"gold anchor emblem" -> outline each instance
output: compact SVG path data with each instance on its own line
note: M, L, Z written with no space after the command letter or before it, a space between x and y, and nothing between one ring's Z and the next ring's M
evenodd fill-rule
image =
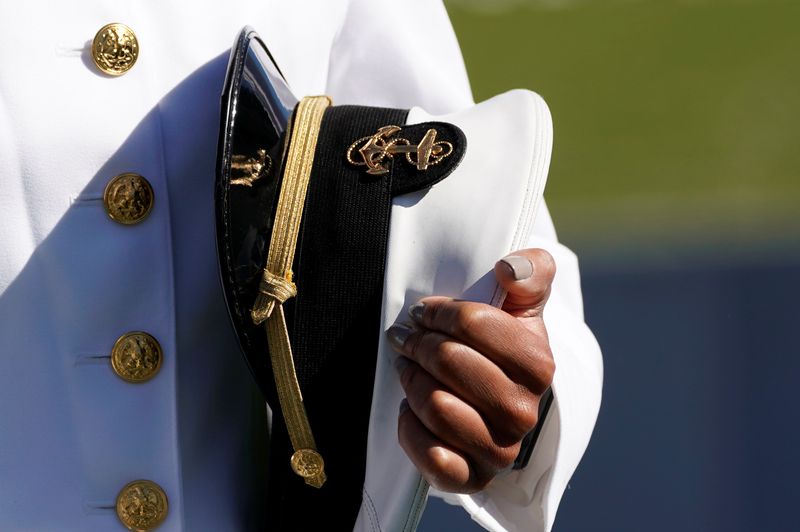
M386 157L392 158L396 154L404 154L407 161L421 171L427 170L429 166L437 164L453 153L453 146L449 141L436 141L437 133L435 129L429 128L418 144L414 145L406 139L392 136L401 131L401 127L394 125L389 125L380 128L374 135L357 139L347 150L347 161L356 166L367 166L367 173L373 175L382 175L388 173L388 169L384 164ZM360 160L354 159L354 150L360 155Z
M272 167L272 160L264 149L259 149L256 153L256 157L248 157L244 155L233 155L231 161L231 173L239 176L230 180L230 185L239 185L251 187L255 181L264 175L269 173Z

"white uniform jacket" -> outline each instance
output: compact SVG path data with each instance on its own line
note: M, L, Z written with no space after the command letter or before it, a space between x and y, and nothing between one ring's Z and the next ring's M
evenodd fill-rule
M386 1L145 1L123 2L34 0L0 5L0 281L0 531L123 531L114 508L119 489L135 478L156 482L169 498L169 512L160 531L235 531L256 529L258 473L264 442L253 436L265 426L263 407L238 352L222 299L214 245L213 189L220 92L230 47L241 26L251 25L262 35L297 95L329 93L336 104L354 103L403 108L419 106L434 114L447 113L473 104L459 49L442 4L428 0ZM491 530L549 530L560 498L588 442L599 406L602 368L598 347L583 320L577 264L573 254L558 244L547 212L540 212L528 247L545 247L556 257L558 271L546 318L556 362L555 400L528 468L506 474L477 495L449 497ZM357 529L394 531L413 527L421 501L414 493L420 482L391 489L394 478L384 478L382 486L368 485ZM113 372L108 358L117 338L130 331L145 331L159 342L164 358L157 374L145 383L128 383ZM96 31L108 22L123 22L137 34L140 53L136 66L120 77L100 75L88 53ZM136 225L121 225L105 214L103 192L110 179L127 171L142 175L152 184L154 204L148 217ZM371 429L396 433L396 417ZM397 445L393 460L407 468L409 462Z

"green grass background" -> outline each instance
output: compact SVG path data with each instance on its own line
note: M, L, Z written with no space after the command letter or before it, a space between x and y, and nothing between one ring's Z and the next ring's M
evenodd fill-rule
M664 0L505 1L449 0L446 4L463 50L476 101L515 87L526 87L542 94L551 107L555 129L555 150L546 196L562 239L580 248L678 246L689 244L702 248L750 248L754 245L789 246L800 234L800 153L797 131L800 120L800 1Z

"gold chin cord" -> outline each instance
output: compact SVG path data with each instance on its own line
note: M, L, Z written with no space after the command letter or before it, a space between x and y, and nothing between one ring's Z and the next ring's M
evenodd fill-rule
M323 459L317 449L304 406L294 364L282 303L297 294L296 287L292 281L292 268L307 188L313 164L314 155L323 114L332 103L328 96L304 97L297 106L294 116L285 169L273 227L266 265L251 316L255 324L265 324L273 372L280 404L294 452L291 458L291 468L310 485L319 489L326 480Z

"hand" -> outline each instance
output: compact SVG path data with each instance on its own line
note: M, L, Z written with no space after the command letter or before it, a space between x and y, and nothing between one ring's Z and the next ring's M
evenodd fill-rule
M555 264L550 254L540 249L527 249L507 256L495 265L496 279L509 292L501 310L485 304L440 297L426 297L411 307L412 327L396 324L387 331L393 347L401 354L395 363L407 398L401 403L398 424L399 441L408 456L431 485L443 491L469 493L481 490L501 471L512 465L519 452L522 438L537 424L540 397L551 384L555 368L542 315L555 272Z

